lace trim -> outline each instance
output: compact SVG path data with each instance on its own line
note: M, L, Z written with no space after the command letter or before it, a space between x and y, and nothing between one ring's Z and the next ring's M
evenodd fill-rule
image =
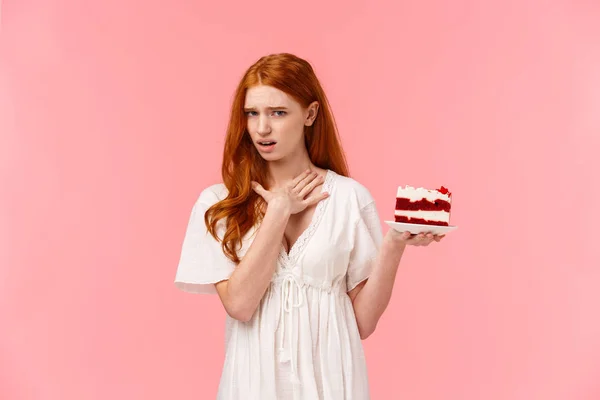
M296 263L298 255L302 252L313 235L321 220L327 205L331 197L328 197L318 203L311 222L305 231L300 236L291 248L288 255L282 245L282 248L280 254L283 261L284 261L284 265L293 265ZM321 192L327 192L331 194L331 191L333 187L334 179L334 171L327 170L326 176L322 188Z

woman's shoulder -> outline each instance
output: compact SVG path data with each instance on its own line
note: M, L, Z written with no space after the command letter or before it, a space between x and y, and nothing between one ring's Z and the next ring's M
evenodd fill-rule
M219 201L223 200L228 194L228 190L224 183L217 183L205 187L201 190L199 194L196 202L201 203L205 205L211 206Z
M361 208L375 201L370 191L366 185L351 177L336 174L336 190L340 196L338 198L342 199L345 201L350 201L355 202L358 207Z

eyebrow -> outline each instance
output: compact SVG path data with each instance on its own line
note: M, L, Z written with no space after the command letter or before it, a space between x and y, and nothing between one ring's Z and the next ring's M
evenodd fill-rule
M287 110L288 108L284 106L268 106L270 107L266 107L266 109L271 110ZM244 110L247 111L256 111L256 108L254 107L244 107Z

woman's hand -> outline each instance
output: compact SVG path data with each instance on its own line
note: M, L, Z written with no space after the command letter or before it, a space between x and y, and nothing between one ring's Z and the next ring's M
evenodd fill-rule
M310 206L315 204L329 196L327 192L313 194L308 196L316 187L324 182L324 177L319 176L317 172L313 172L307 170L291 181L278 189L268 190L264 189L259 183L252 181L252 189L263 198L268 205L274 203L284 206L290 211L290 214L296 214L301 212Z
M440 242L446 235L435 235L430 232L425 233L413 234L407 231L403 232L399 232L394 229L390 229L386 235L386 239L390 240L390 241L404 245L427 246L433 242Z

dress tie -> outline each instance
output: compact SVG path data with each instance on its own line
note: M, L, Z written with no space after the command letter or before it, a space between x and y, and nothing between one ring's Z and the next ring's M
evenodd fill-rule
M282 324L280 334L279 362L283 362L290 361L291 371L291 379L293 383L298 384L300 383L297 372L295 356L297 349L293 340L294 331L298 331L297 322L293 314L293 310L302 306L303 302L302 282L299 282L298 278L291 274L287 274L282 280L281 289L281 320ZM284 332L286 328L287 317L289 317L291 325L287 327L288 333L288 341L286 347Z

